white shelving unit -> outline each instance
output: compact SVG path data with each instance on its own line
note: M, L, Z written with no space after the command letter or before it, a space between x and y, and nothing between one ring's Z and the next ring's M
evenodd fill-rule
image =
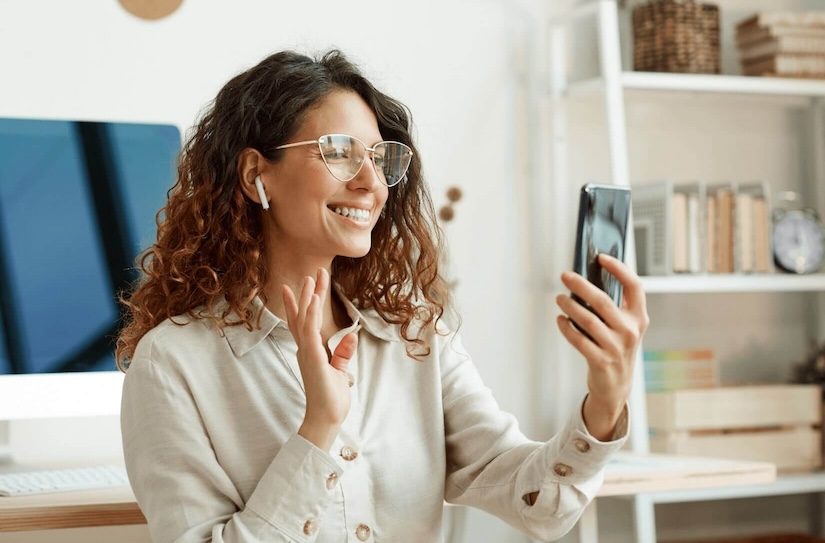
M572 184L568 173L567 102L581 97L600 98L605 109L611 183L629 186L631 182L627 140L626 101L649 94L702 97L740 96L755 100L775 101L779 108L787 105L808 108L810 112L810 137L816 150L810 172L817 185L825 186L825 81L762 78L728 75L706 75L638 73L623 70L619 32L619 11L615 0L595 0L576 6L549 22L549 102L552 135L551 139L552 181L549 197L558 202L568 202ZM811 529L823 535L823 507L825 492L825 472L781 476L774 484L704 490L661 492L627 497L634 501L635 542L656 543L655 504L661 504L810 493L816 513L812 514ZM808 276L793 276L777 274L723 274L682 275L643 278L646 293L650 296L690 295L694 293L726 293L825 292L825 273ZM568 80L567 29L573 24L589 20L595 22L598 39L599 75L574 82ZM645 392L640 352L632 395L631 448L636 453L649 453ZM587 543L595 543L597 529L592 525L581 527L580 534L586 534ZM629 236L627 260L632 266L636 261L631 229ZM825 204L825 190L819 189L814 206L822 209ZM819 315L823 309L822 296L813 297ZM570 217L563 217L568 211L558 209L560 217L555 220L557 226ZM583 516L583 522L595 522L595 510ZM555 272L560 272L567 263L557 258Z
M825 291L825 274L819 274L804 276L792 276L776 274L756 274L752 275L738 274L698 274L694 275L650 276L642 278L646 294L716 293L753 292L818 292Z

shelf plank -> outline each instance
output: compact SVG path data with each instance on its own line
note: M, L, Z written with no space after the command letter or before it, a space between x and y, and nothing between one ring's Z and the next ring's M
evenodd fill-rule
M618 452L606 466L604 483L597 495L598 497L619 496L629 496L637 494L644 494L652 497L667 494L686 494L689 488L692 492L722 492L746 486L769 486L776 483L776 467L774 463L685 456L666 454L638 454L630 452Z
M655 493L648 495L654 503L676 503L734 499L798 494L825 493L825 472L819 472L792 474L779 474L774 483L740 486L736 486Z
M825 96L825 80L761 77L734 75L676 74L660 73L631 72L623 72L622 77L623 86L628 89L651 90L663 90L722 93L818 97Z
M731 75L682 74L626 71L621 74L622 87L628 90L643 90L732 94L740 94L772 96L825 97L825 80L745 76ZM568 88L568 95L575 96L590 94L604 86L603 78L591 78L571 83Z
M793 274L689 274L666 276L645 276L641 278L646 294L701 293L773 292L808 292L825 291L825 273L797 276Z

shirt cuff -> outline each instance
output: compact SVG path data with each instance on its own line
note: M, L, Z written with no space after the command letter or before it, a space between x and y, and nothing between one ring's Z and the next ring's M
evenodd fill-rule
M331 456L298 434L293 434L282 447L262 477L246 505L246 509L250 510L294 540L303 542L313 540L320 520L328 506L337 482L343 471Z
M613 454L625 444L628 434L629 407L626 403L610 441L604 442L597 439L590 434L585 424L582 413L583 399L564 429L560 432L558 453L550 448L545 448L545 465L549 467L542 486L559 484L575 486L591 498L600 487L603 479L603 470Z

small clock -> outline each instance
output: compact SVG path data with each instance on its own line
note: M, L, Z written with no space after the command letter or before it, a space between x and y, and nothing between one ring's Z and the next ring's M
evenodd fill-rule
M825 228L818 216L812 209L776 209L774 214L772 238L774 259L776 266L785 271L798 274L805 274L817 272L825 263Z

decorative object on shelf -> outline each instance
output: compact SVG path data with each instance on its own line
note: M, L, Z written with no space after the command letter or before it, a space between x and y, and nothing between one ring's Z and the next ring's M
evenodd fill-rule
M695 0L651 0L634 8L632 18L633 26L634 70L641 71L683 73L703 73L718 74L720 70L720 42L719 9L716 5Z
M450 203L441 207L439 211L439 218L444 222L448 222L452 221L455 215L453 204L459 201L462 196L462 192L460 188L456 187L450 187L447 191L447 198Z
M454 204L461 200L463 194L460 188L455 186L448 188L446 196L449 203L441 207L438 212L439 218L445 224L452 221L455 216ZM455 290L458 284L458 280L450 277L450 267L448 262L445 262L444 266L445 274L448 278L447 281L451 289Z
M139 18L147 20L157 20L167 16L175 12L182 4L183 0L118 0L122 7L131 14Z
M790 273L807 274L819 271L825 263L825 227L816 212L809 208L804 208L798 203L802 201L798 194L789 191L778 194L773 216L773 230L772 235L774 260L778 268Z
M816 384L825 387L825 349L825 344L818 347L814 347L804 361L794 364L792 372L792 381L797 383L810 384ZM824 387L823 392L823 400L825 400L825 389Z
M825 78L825 11L801 11L799 12L764 12L751 16L736 25L736 38L743 74L755 76L795 77L806 78Z

